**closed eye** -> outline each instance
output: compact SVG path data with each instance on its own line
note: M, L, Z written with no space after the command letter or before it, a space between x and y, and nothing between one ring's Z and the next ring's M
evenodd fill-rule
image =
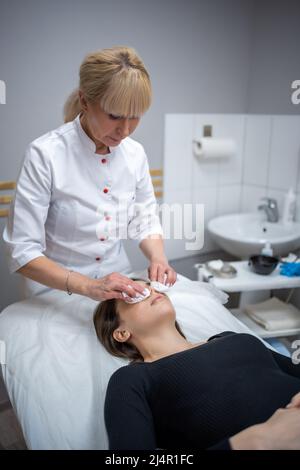
M109 116L109 118L113 120L117 120L126 119L126 117L118 116L111 114L107 115ZM129 117L130 120L139 119L138 117Z
M123 119L119 116L116 116L112 114L109 114L110 119L114 120Z

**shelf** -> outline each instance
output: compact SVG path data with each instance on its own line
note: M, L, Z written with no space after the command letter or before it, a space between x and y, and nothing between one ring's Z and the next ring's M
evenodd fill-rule
M269 290L288 288L295 288L300 287L300 276L296 277L290 277L284 276L279 273L280 269L278 264L276 269L270 275L259 275L250 270L248 265L248 261L240 261L236 262L230 262L231 265L234 266L237 271L237 277L229 279L219 278L214 276L208 280L218 288L226 292L241 292L246 291ZM207 280L211 273L203 267L201 271L203 274L205 280Z
M275 330L267 330L262 327L255 322L245 313L241 309L237 308L235 309L230 309L230 312L239 320L249 328L249 329L262 338L268 339L266 338L283 337L297 335L300 333L300 328L295 329Z

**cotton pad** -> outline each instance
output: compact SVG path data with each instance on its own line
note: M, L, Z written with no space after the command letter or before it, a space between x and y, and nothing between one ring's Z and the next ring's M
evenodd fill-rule
M133 298L129 296L124 292L122 292L122 296L124 297L124 301L129 304L134 304L140 302L144 300L150 296L150 292L149 289L145 288L144 291L144 295L140 294Z
M151 287L158 292L163 293L168 291L169 290L169 286L167 285L165 285L157 281L151 281L150 284Z

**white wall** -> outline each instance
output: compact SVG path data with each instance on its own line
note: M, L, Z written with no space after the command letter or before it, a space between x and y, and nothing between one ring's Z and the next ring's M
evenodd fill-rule
M50 2L46 0L1 1L0 22L0 78L7 84L7 105L0 105L0 132L1 152L6 163L0 173L4 178L16 176L25 147L32 139L62 123L62 106L68 94L77 84L79 66L85 54L90 51L118 44L127 44L135 47L143 59L152 77L154 93L153 105L133 135L145 145L152 166L161 166L163 147L163 119L166 112L215 112L244 112L246 105L246 94L252 26L252 0L188 0L184 2L180 0L149 1L145 0L55 0Z
M263 114L300 114L300 106L293 105L290 98L292 81L300 79L299 58L300 29L299 25L300 11L300 0L264 0L255 2L255 14L253 26L253 45L250 64L249 84L247 104L247 112Z

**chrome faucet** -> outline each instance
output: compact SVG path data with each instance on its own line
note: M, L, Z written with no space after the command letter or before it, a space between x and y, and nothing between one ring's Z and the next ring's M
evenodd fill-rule
M267 221L275 223L278 222L279 218L277 202L276 200L272 198L265 197L260 200L262 201L267 201L258 206L258 210L264 210L267 216Z

